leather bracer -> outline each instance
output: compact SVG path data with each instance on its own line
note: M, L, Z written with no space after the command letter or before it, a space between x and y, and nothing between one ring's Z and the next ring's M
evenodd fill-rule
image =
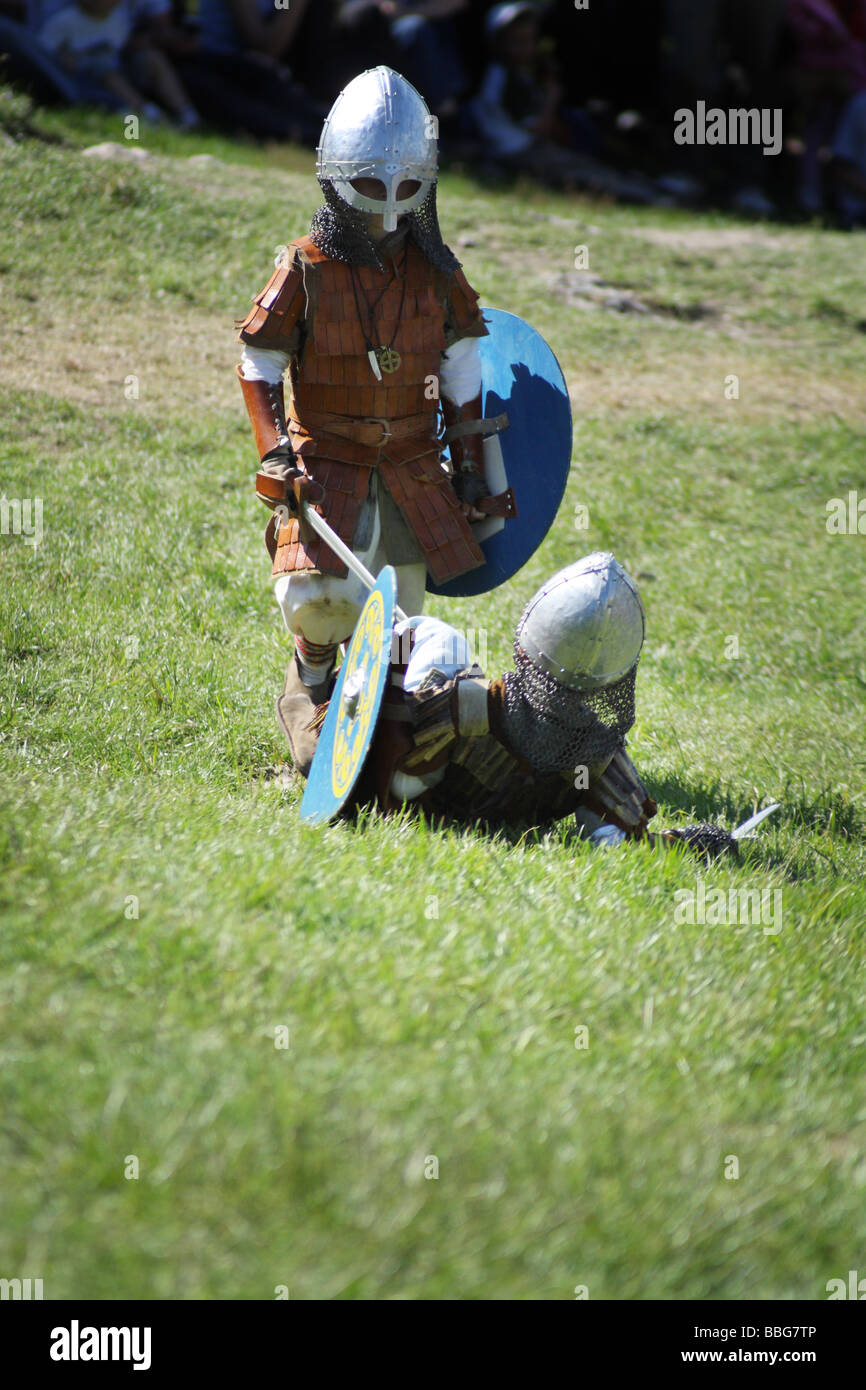
M591 772L588 788L583 800L585 804L605 821L621 828L629 838L641 838L645 833L648 822L656 814L657 806L642 782L633 763L624 748L619 748L601 772Z
M483 473L483 433L460 427L481 423L482 419L482 397L480 391L475 398L459 406L442 396L442 408L446 426L445 439L449 446L454 473L466 468Z
M261 500L271 505L285 502L289 484L297 469L296 460L291 447L287 426L283 383L247 380L238 367L238 375L262 466L256 478L256 491Z
M508 425L507 415L484 419L482 409L482 395L480 391L476 397L460 406L442 397L442 408L446 427L443 438L449 446L453 471L452 483L459 498L470 503L486 515L512 517L518 515L512 488L497 496L491 496L485 479L483 448L484 438L502 432Z

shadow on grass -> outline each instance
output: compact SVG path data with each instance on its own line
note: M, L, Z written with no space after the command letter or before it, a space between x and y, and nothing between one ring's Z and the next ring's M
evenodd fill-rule
M796 788L788 778L778 796L782 808L771 823L776 828L784 824L795 837L795 844L784 851L760 842L760 830L756 840L743 842L741 846L741 863L759 863L763 869L775 869L791 881L814 880L817 865L825 866L840 878L849 877L839 867L832 853L798 837L798 832L817 832L854 841L866 841L866 826L859 808L840 792L829 787L811 795L803 782ZM719 782L695 784L669 777L648 781L650 792L662 805L681 811L689 819L713 821L732 828L749 817L758 808L721 787Z
M788 782L780 797L782 806L771 826L776 829L784 823L796 840L784 850L758 838L741 843L739 859L724 857L720 862L779 873L793 883L814 880L819 869L841 878L848 878L831 853L798 836L798 832L817 831L853 839L864 839L864 827L859 809L839 793L829 788L810 798L803 789L795 792ZM428 833L474 838L499 843L510 849L534 847L556 837L563 847L582 853L595 853L573 822L572 812L557 820L503 824L480 820L469 822L431 814L410 803L388 817L396 823L423 825ZM660 830L676 824L705 821L731 829L748 818L757 807L724 787L718 782L692 783L668 777L646 782L651 795L665 808L682 814L667 817L662 810L650 829ZM343 818L351 829L364 832L371 819L381 815L376 807L366 805L347 810ZM691 853L686 846L666 846L667 852Z
M776 797L781 803L781 811L777 820L829 834L841 834L853 840L866 840L866 822L859 807L842 793L831 787L826 787L816 794L809 791L803 781L796 787L789 777ZM732 826L742 822L758 809L753 802L747 801L721 786L720 782L694 784L670 777L646 780L651 793L657 801L701 820L722 820Z

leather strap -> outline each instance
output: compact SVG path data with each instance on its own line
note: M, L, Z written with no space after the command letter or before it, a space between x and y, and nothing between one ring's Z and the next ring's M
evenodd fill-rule
M494 496L487 496L473 503L476 508L487 516L494 516L508 519L516 517L518 513L513 488L509 487L505 492Z
M298 504L302 499L318 506L325 499L325 489L305 472L298 473L287 479L261 471L256 476L256 492L263 500L279 504L286 503L294 513L299 510Z
M260 471L256 476L256 493L263 498L279 503L287 500L287 485L285 480Z
M472 435L483 435L487 437L503 432L509 425L508 413L504 412L497 416L481 419L470 419L459 421L447 427L442 436L444 442L449 444L452 440Z
M302 420L292 410L291 421L307 433L322 432L346 438L353 442L370 447L382 447L391 439L399 440L420 433L426 428L432 439L435 429L435 413L425 412L391 421L378 417L363 419L354 419L324 412L305 411Z

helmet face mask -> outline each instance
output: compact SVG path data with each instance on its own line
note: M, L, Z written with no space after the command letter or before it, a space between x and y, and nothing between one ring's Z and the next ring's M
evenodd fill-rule
M317 174L320 181L327 180L344 203L359 212L381 216L386 233L396 229L399 217L413 212L424 203L437 179L438 153L434 121L422 97L408 81L388 67L379 67L360 74L339 95L326 119L317 153ZM352 183L364 179L375 179L384 187L384 199L360 192ZM399 198L400 185L411 180L419 185L409 197Z
M411 181L418 184L417 192L408 197L400 199L397 193L401 185L408 181L405 168L398 168L394 173L389 169L383 170L380 165L372 165L366 174L353 173L351 178L330 174L330 179L340 197L350 206L362 212L382 215L385 232L396 230L399 217L415 210L424 200L431 185L430 179L425 182L413 176ZM353 185L362 178L368 178L384 184L386 191L384 199L363 194ZM387 176L387 182L381 177L384 171Z

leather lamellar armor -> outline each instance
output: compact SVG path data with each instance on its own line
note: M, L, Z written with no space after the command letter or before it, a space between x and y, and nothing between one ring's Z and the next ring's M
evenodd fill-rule
M434 581L440 584L483 563L485 558L464 517L441 461L437 429L438 385L442 351L459 338L486 334L477 298L459 269L450 273L433 267L410 237L398 237L384 273L371 266L351 266L328 258L308 236L290 245L285 266L277 269L240 326L239 338L250 346L289 352L292 399L288 420L289 441L302 466L326 493L317 508L346 544L352 545L375 468L412 532ZM317 536L302 541L297 520L279 529L273 574L309 569L344 577L346 568ZM367 350L371 329L373 344L399 355L399 367L376 378Z

